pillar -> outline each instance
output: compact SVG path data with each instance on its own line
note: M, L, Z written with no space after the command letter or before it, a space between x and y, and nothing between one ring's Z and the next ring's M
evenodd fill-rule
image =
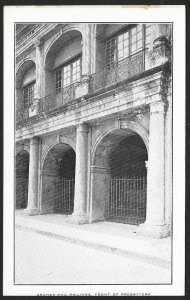
M35 45L36 47L36 98L39 99L42 97L42 92L41 94L42 88L41 89L42 84L42 74L43 70L42 65L43 67L42 57L41 48L42 44L41 46L41 42L42 41L38 40Z
M30 141L30 152L29 171L28 190L28 205L25 211L27 215L34 215L39 213L38 206L38 180L39 160L39 140L37 137L33 137Z
M84 28L85 28L85 31L83 36L82 47L82 54L83 58L82 63L82 77L87 77L89 76L91 72L90 73L91 65L91 46L91 29L89 24L86 24Z
M173 157L172 148L172 142L173 144L172 137L172 103L171 86L170 88L170 92L167 98L168 100L168 109L167 109L165 134L166 138L165 157L165 198L166 204L165 215L166 223L169 225L170 229L170 233L171 231L171 225L172 217L171 219L172 209L172 199L173 195L172 184L172 159L173 161L172 155Z
M146 220L144 224L140 225L139 232L144 235L161 238L169 235L169 231L168 227L165 223L165 128L165 103L161 101L150 103L150 113L149 136L149 151L148 158L147 181L147 201L146 216Z
M42 64L42 58L41 47L41 43L39 39L35 44L36 48L36 81L34 93L34 97L33 104L30 106L29 111L29 117L31 117L37 115L39 111L39 103L40 99L42 96L42 71L43 73Z
M75 178L75 186L74 207L74 211L72 215L68 219L71 223L80 224L88 223L87 212L87 207L86 209L87 201L87 176L88 154L88 125L84 123L80 123L82 124L77 125L76 146L76 157Z

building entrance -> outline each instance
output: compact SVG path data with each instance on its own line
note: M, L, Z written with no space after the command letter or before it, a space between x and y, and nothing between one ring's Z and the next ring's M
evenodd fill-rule
M147 159L146 148L141 138L137 134L126 138L110 151L108 158L108 162L111 176L107 181L107 192L105 212L105 218L108 220L137 225L144 222L146 217L146 175L145 160Z
M50 150L46 157L43 168L42 177L42 208L41 206L42 213L50 213L67 214L72 214L74 206L74 198L75 176L75 151L67 144L57 144Z
M108 221L119 222L129 224L138 225L145 222L146 218L146 205L147 183L147 172L145 163L148 159L147 154L147 150L143 140L139 135L134 132L125 130L115 130L102 139L96 150L95 159L95 167L93 175L94 182L98 183L101 194L93 188L93 196L94 202L97 198L99 202L99 208L101 205L101 212L94 209L93 214L97 213L102 214L102 218ZM92 206L96 208L96 203Z

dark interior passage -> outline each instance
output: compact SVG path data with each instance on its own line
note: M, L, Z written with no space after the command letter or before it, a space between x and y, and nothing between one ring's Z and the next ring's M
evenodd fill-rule
M145 175L146 173L145 161L148 160L146 147L142 139L137 135L133 135L126 138L119 143L116 147L112 149L109 155L108 162L110 170L111 176L112 177L130 177L140 175Z
M147 172L145 163L148 159L146 147L143 141L139 135L133 133L121 137L115 145L111 141L110 145L112 146L107 156L107 163L109 171L109 177L107 180L107 194L105 212L104 217L110 221L119 222L136 225L144 222L146 218L146 184L147 186L146 178ZM111 137L112 141L113 137Z
M64 179L74 179L75 177L75 153L73 149L72 148L68 150L67 151L64 155L60 163L60 177Z
M24 151L20 151L16 156L16 209L24 209L27 207L28 197L28 186L29 166L29 154L27 151L23 150Z
M74 206L74 197L75 175L75 152L69 145L65 144L57 144L48 153L44 163L42 177L42 211L45 213L53 213L72 214Z

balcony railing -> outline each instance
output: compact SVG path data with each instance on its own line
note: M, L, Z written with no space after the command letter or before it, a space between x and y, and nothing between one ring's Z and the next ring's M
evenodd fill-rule
M93 74L90 76L89 87L89 91L90 93L96 90L128 78L141 73L145 70L145 49L138 52L128 57L117 63L114 67L109 70L105 68L102 72ZM68 85L70 86L65 87L58 92L60 93L54 93L44 97L39 100L37 104L33 103L28 109L21 109L17 110L16 115L16 119L17 123L22 121L33 116L44 113L65 105L66 104L74 108L75 106L73 101L77 97L77 93L74 92L76 88L74 84ZM79 82L76 86L80 86Z
M67 103L75 98L75 93L74 84L68 85L70 86L65 87L58 92L60 93L56 93L52 94L40 99L39 104L39 113L44 112L45 112L54 108L57 107L61 106Z
M145 49L142 50L122 60L117 63L111 68L110 69L104 68L101 72L93 74L90 77L90 84L89 88L90 92L94 91L95 90L126 79L140 73L144 71L145 67L145 62L144 64L145 58Z
M60 93L54 93L40 99L36 103L36 99L33 100L33 103L30 103L30 106L27 108L20 108L16 110L16 123L21 122L26 119L35 115L45 112L49 111L60 106L62 106L75 99L75 91L74 84L68 85L70 86L65 87L58 92Z

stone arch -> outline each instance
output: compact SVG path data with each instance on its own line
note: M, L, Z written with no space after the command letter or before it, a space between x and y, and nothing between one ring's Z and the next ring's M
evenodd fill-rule
M148 153L149 146L148 135L148 131L138 123L137 122L129 121L124 121L126 122L121 122L120 129L127 130L127 129L131 130L135 132L141 137L144 142ZM114 126L113 126L108 129L107 129L100 134L95 141L92 150L92 164L93 166L94 162L96 150L98 146L104 138L105 137L110 133L118 129Z
M141 137L144 142L147 149L147 153L149 149L149 141L148 134L149 136L148 130L146 130L143 126L142 127L139 123L131 121L123 121L125 122L121 122L121 129L129 129L135 132Z
M19 153L19 152L24 150L28 152L30 155L30 147L27 145L19 145L16 147L15 156Z
M77 31L81 33L82 37L82 42L84 39L84 30L82 26L77 25L73 24L74 25L71 25L66 28L62 28L59 33L59 34L56 35L56 36L50 44L46 50L45 54L44 55L44 66L47 66L47 61L46 63L48 54L50 51L50 50L55 43L60 39L60 37L69 32L73 31Z
M95 141L93 146L92 149L92 165L94 165L94 161L96 150L98 146L106 135L107 135L111 132L117 129L115 128L117 127L112 127L108 129L107 129L99 135Z
M41 179L40 177L41 192L40 209L43 214L53 213L70 214L73 212L74 204L74 194L75 172L75 165L76 161L75 146L71 139L65 137L60 141L55 141L48 146L47 147L43 155L41 166Z
M17 89L21 88L22 84L22 79L23 81L24 76L29 69L33 67L37 68L36 67L36 63L34 59L30 58L25 58L27 59L22 60L20 64L18 66L16 70L16 87Z
M34 63L36 66L36 62L35 58L31 57L27 57L23 59L22 59L20 63L17 65L16 70L16 74L17 74L22 66L26 63L30 61Z
M35 82L36 78L36 65L35 61L31 58L26 58L19 64L16 70L15 82L16 88L16 105L18 110L23 108L24 104L23 99L23 87ZM35 96L35 92L34 90L34 94Z
M146 217L146 178L147 174L146 167L146 162L148 158L148 132L140 124L130 121L122 121L117 125L110 127L100 134L95 141L92 151L91 170L91 209L90 216L91 222L111 217L115 221L118 217L118 212L114 215L110 215L109 207L111 202L120 212L124 223L133 224L139 224L144 222ZM118 193L117 187L119 181L120 179L119 187L122 186ZM111 194L111 198L109 197L111 188L115 188ZM120 208L119 199L123 199ZM132 218L130 214L134 214ZM134 186L136 190L134 191ZM128 208L128 203L130 204Z
M44 162L46 158L47 155L51 149L55 146L60 143L60 142L56 140L54 141L46 147L42 155L41 162L41 169L43 169ZM69 137L65 136L63 137L61 137L61 143L68 144L76 153L76 145L74 140Z

